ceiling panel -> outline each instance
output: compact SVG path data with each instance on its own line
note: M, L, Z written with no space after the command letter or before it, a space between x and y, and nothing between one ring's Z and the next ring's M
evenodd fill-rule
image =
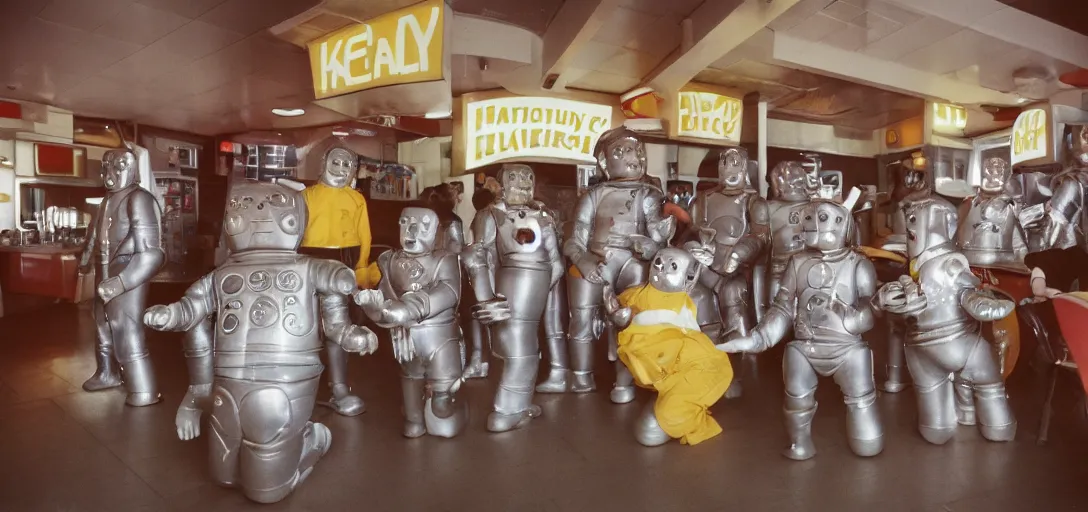
M815 42L821 40L835 32L844 30L848 27L848 23L824 14L820 12L802 21L786 31L791 35L806 40Z
M122 78L128 81L140 83L151 82L170 72L183 68L195 60L191 57L172 53L162 45L158 47L147 47L104 69L100 74L110 77Z
M189 23L149 46L150 48L196 59L210 54L228 46L244 38L244 34L219 27L203 21L197 20Z
M861 52L874 57L886 60L896 60L912 52L930 45L934 41L943 39L961 30L962 27L942 19L931 17L924 17L885 37L875 41L871 41Z
M591 71L568 84L568 87L577 88L616 94L621 94L630 90L638 85L642 79L639 78L629 77L596 71Z
M620 52L605 62L597 66L596 70L603 72L640 79L650 73L656 66L661 61L661 57L656 56L649 54L626 49L622 49Z
M880 0L839 0L835 3L850 4L862 9L867 12L879 15L902 25L907 25L915 22L923 18L923 15Z
M990 57L999 58L1018 49L1018 47L970 29L963 29L946 38L934 42L930 45L915 51L903 57L899 62L912 67L937 74L946 74L982 62Z
M181 1L175 0L136 0L137 3L162 10L172 12L190 19L196 19L211 9L224 2L224 0L185 0Z
M657 56L662 58L680 46L681 30L680 26L682 18L676 14L662 16L652 25L653 29L640 31L634 35L624 46L626 48Z
M1064 27L1084 35L1088 35L1088 18L1085 14L1083 2L1064 0L998 0L1003 3L1022 11Z
M539 35L543 35L548 25L554 17L564 0L446 0L455 12L473 15L504 22L525 28Z
M801 0L796 4L770 23L767 28L778 31L787 31L820 11L835 0Z
M248 35L293 17L321 3L321 0L228 0L203 14L199 19L224 29Z
M94 33L141 45L147 45L165 36L189 22L189 18L167 11L157 9L140 4L133 3L127 7L119 10L103 23L98 26Z
M682 18L687 16L703 3L703 0L673 0L669 1L655 0L620 0L620 5L627 8L653 15L658 17L672 15L677 15Z
M38 17L44 20L58 23L78 29L92 32L115 16L118 12L128 7L132 0L52 0L38 13Z
M661 17L622 7L617 7L593 37L594 41L600 42L617 46L623 46L634 39L636 33L651 31L650 27Z

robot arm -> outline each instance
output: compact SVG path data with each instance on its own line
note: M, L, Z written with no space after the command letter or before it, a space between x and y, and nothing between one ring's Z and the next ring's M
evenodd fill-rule
M603 306L608 318L615 326L619 330L626 329L631 323L633 316L633 310L629 307L622 306L620 301L611 285L606 284L603 289ZM624 299L629 301L629 295L633 293L637 293L639 289L635 288L631 288L624 292Z
M214 286L214 273L206 275L191 285L179 301L168 305L156 305L148 308L144 315L144 323L150 328L161 331L189 331L199 326L216 308Z
M462 258L475 294L477 301L482 302L490 301L495 298L494 286L495 272L493 266L497 233L497 226L490 208L479 211L474 219L472 228L475 241L463 254Z
M157 201L150 193L146 193L142 190L131 193L128 205L128 213L131 225L128 237L132 240L134 253L131 260L120 273L101 282L99 286L99 293L106 302L129 290L136 288L148 282L164 263L165 255L161 247L161 227Z
M549 222L542 228L542 241L547 253L548 258L551 263L552 270L551 275L551 287L554 287L562 278L565 270L562 256L559 251L559 243L557 231L557 227L554 222Z
M404 293L399 300L385 300L383 304L378 304L375 296L362 293L356 296L356 300L376 323L384 327L408 327L456 307L459 301L460 279L460 269L456 255L446 254L437 263L435 282L426 288L418 291Z
M463 226L460 220L451 221L447 231L447 251L453 254L461 254L465 247L465 240Z
M1046 203L1045 208L1046 213L1044 219L1043 239L1046 247L1051 248L1057 243L1063 231L1071 225L1075 225L1083 208L1083 189L1076 177L1071 176L1061 181L1052 198Z
M368 288L376 283L369 283L369 267L372 242L372 238L368 211L365 199L360 197L361 201L358 213L357 228L357 232L360 242L360 253L359 258L355 266L355 278L357 285L361 288Z
M752 330L752 337L756 339L760 352L770 349L779 343L786 335L792 327L796 313L796 302L797 274L795 260L792 256L783 275L777 293L772 304L767 310L759 324Z
M354 271L338 261L319 259L309 259L309 273L316 290L319 302L319 312L321 316L323 332L327 341L340 345L345 351L366 354L373 353L377 348L377 337L368 329L351 323L348 307L348 295L354 291L356 284Z
M641 205L646 223L647 230L651 239L657 244L658 248L666 246L674 234L676 225L676 218L670 215L665 217L662 212L662 206L664 202L664 197L661 191L655 187L648 187ZM646 260L652 257L652 253L646 256Z
M953 276L956 284L962 291L959 299L961 307L973 318L982 322L991 322L1007 317L1013 310L1015 305L1012 301L995 298L990 292L980 288L982 282L964 265L958 261L949 263L949 271Z
M88 273L91 269L92 259L96 244L97 246L99 220L105 206L105 201L103 200L95 214L91 225L87 228L88 233L86 238L86 242L80 258L79 269L81 273Z
M591 189L580 198L574 212L573 219L574 224L570 239L566 241L563 247L563 255L570 259L584 277L596 275L598 271L599 258L588 251L589 237L593 228L593 223L596 210L594 199L596 195L596 189Z
M832 307L845 306L842 316L846 330L852 334L860 335L872 329L874 322L874 313L872 305L872 297L876 294L877 284L877 278L875 268L871 261L867 258L862 257L855 269L855 283L857 295L857 306L848 306L836 300Z

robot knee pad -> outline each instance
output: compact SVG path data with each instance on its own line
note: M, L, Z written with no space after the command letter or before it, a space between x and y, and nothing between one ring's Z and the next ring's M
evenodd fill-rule
M651 447L660 446L668 442L671 438L661 427L657 420L654 408L654 403L652 402L644 407L636 422L635 429L635 436L637 441L644 446Z
M213 393L213 409L208 423L213 434L208 440L209 452L209 468L212 479L219 485L226 487L236 487L239 483L239 465L238 461L242 438L238 407L232 395L223 388L216 387Z
M241 486L247 498L260 503L273 503L281 500L291 492L297 483L298 471L304 448L303 430L295 426L289 397L282 389L267 387L249 393L242 399L239 410L239 421L243 439L240 465L241 473Z
M977 416L980 432L988 440L998 442L1012 441L1015 437L1017 424L1009 405L1004 385L1000 383L975 386L975 395L977 402Z
M860 397L854 398L846 397L847 413L847 426L848 440L852 451L858 456L867 457L878 455L883 450L883 431L878 409L875 404L876 400L876 393L872 392Z

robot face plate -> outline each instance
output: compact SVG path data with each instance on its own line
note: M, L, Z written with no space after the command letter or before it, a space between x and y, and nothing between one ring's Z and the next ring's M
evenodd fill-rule
M433 251L439 227L439 221L436 213L428 208L409 207L403 210L399 220L402 249L409 254L427 254Z
M650 269L650 281L653 287L664 292L690 292L694 287L698 278L698 266L694 257L684 250L673 248L666 248L658 251L653 260Z
M908 203L903 206L904 216L906 220L907 242L908 255L911 259L916 258L930 248L949 242L955 234L957 219L957 213L951 206L931 199L925 199Z
M926 172L922 170L915 170L911 169L904 173L903 178L903 183L906 188L912 190L922 190L926 185Z
M307 214L305 202L298 192L278 184L262 182L246 182L233 186L224 221L224 228L230 250L235 253L254 250L296 250L301 242Z
M324 168L320 180L324 184L330 187L337 188L342 188L348 185L355 176L358 168L358 158L352 151L342 148L334 148L327 153L324 160Z
M999 157L988 158L984 163L982 168L980 188L986 192L1002 192L1011 176L1011 169L1007 161Z
M103 155L102 162L102 177L105 188L111 191L120 190L136 182L138 177L137 158L134 153L126 149L109 150Z
M633 180L642 178L645 174L646 164L646 158L644 146L636 137L624 135L607 141L598 153L598 164L605 173L609 180Z
M502 166L501 179L503 190L503 198L505 202L511 205L524 205L530 203L533 199L535 195L535 176L531 168L527 165L514 164Z
M793 199L802 199L808 197L807 189L808 185L808 174L799 162L791 161L781 162L772 169L770 177L770 182L774 193L774 197L778 198Z
M804 207L802 230L806 247L812 250L827 252L844 248L853 227L851 213L844 207L836 202L824 200L815 200Z
M530 211L524 208L519 208L507 211L507 219L513 226L511 232L515 242L517 252L524 253L533 253L542 245L543 230L537 217Z
M747 184L748 156L740 149L732 148L721 153L719 160L718 169L719 182L725 190L736 191L744 189Z

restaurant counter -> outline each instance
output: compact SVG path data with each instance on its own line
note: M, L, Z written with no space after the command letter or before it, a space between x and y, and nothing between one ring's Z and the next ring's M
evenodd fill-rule
M20 246L0 245L0 288L9 301L16 300L18 295L26 295L56 299L78 303L80 278L78 273L79 259L82 251L81 247L55 245L32 245ZM8 303L9 312L12 305Z

